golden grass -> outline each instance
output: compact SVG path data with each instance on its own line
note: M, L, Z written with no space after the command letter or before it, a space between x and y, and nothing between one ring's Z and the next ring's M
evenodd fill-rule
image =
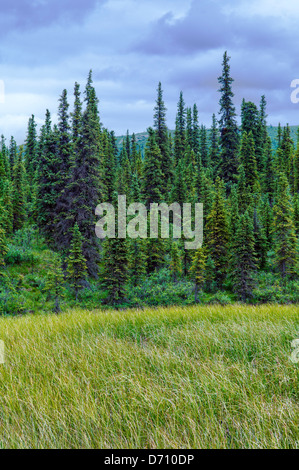
M6 360L0 367L0 448L261 448L298 448L299 437L298 424L298 365L291 362L291 341L298 336L299 313L297 305L289 306L266 305L255 307L236 305L232 306L181 307L120 311L93 311L73 310L59 316L42 314L15 318L0 318L0 339L5 342Z

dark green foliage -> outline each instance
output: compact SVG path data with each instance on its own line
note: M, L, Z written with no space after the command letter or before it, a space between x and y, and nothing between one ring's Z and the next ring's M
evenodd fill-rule
M287 180L284 174L281 174L279 180L278 195L276 203L273 210L274 212L274 216L273 233L275 245L275 264L281 275L284 280L288 277L292 278L298 274L298 261L297 242L295 230L294 215L294 210Z
M61 312L61 308L60 304L61 300L64 296L64 290L65 292L64 283L64 277L62 269L62 262L60 256L57 254L53 254L51 263L48 267L48 274L46 284L44 289L47 294L49 299L53 299L54 303L53 312L57 314Z
M263 115L262 117L257 107L254 103L243 100L241 109L242 131L244 133L246 132L249 137L250 132L251 133L254 143L257 170L260 171L262 170L262 164L263 148L265 135L264 130L266 116L265 115L265 102L262 103L263 109L262 111Z
M62 250L66 250L67 246L66 242L68 235L69 224L68 224L69 210L72 203L71 198L71 169L73 162L73 148L71 140L71 136L68 111L69 105L67 99L67 91L64 90L59 100L58 119L58 137L57 150L56 173L56 179L53 190L56 194L54 212L56 230L55 231L55 244L58 249Z
M208 217L206 231L207 241L209 253L215 264L215 280L219 288L222 287L226 275L228 263L229 228L224 193L224 188L223 183L218 176L216 182L215 195L211 211Z
M166 122L166 108L163 99L163 93L160 81L159 81L157 92L158 94L154 111L154 121L155 139L161 153L161 170L165 181L167 182L172 179L173 175L172 161L171 154L169 138L168 130ZM162 195L166 198L166 184L162 191Z
M191 265L190 271L194 280L195 284L195 302L198 302L198 293L203 287L205 282L206 260L206 256L205 252L203 248L198 248L195 253L193 257L192 266Z
M233 80L230 75L230 71L229 58L226 51L223 58L223 70L222 74L218 79L221 86L219 90L221 94L220 103L220 117L219 121L220 133L220 155L218 171L219 175L225 182L229 191L231 183L235 181L235 178L238 171L238 149L239 145L238 128L236 120L236 115L235 108L232 101L234 94L231 87Z
M175 164L177 164L179 160L183 158L185 149L186 139L186 113L185 104L182 91L180 95L179 101L177 107L177 112L175 128L174 151L174 156Z
M148 128L149 137L146 146L145 151L145 155L143 167L142 178L142 191L143 199L145 203L147 208L149 208L151 203L158 202L162 201L165 187L165 183L161 167L161 152L156 142L155 134L152 128Z
M23 160L23 150L21 146L19 153L15 166L13 168L13 185L12 198L13 220L13 231L16 231L22 228L25 222L26 218L26 212L25 189L25 170Z
M170 265L170 269L172 273L174 282L177 282L178 278L182 273L182 260L180 251L179 246L177 242L173 242L171 245L170 258L171 256Z
M33 114L29 120L27 136L24 155L25 157L25 165L27 180L30 186L32 185L35 175L36 168L37 162L37 136L35 118Z
M110 303L117 304L121 302L126 297L126 285L128 281L129 273L129 261L130 263L128 240L115 238L109 239L107 238L103 244L102 262L103 266L102 277L102 282L108 293L107 301Z
M4 262L5 257L8 252L8 250L6 238L4 229L0 226L0 272L2 271L4 264L5 266L5 260Z
M199 136L200 144L200 155L203 166L208 167L210 166L209 155L207 137L207 132L205 126L202 125L200 128L200 138Z
M41 231L50 245L54 246L55 225L54 227L56 200L57 194L56 189L57 175L56 170L58 146L58 132L57 128L51 129L51 116L49 111L47 110L42 142L42 150L39 162L38 176L39 184L37 192L36 209L36 214L38 225Z
M217 122L215 114L213 114L212 119L212 124L210 136L210 137L209 160L214 173L215 173L218 167L219 163L219 133L217 125Z
M139 285L145 277L147 272L147 240L138 238L134 240L130 240L129 247L129 279L132 285L135 286Z
M14 176L14 167L17 161L17 147L15 139L12 137L11 136L9 151L9 169L12 180Z
M98 109L98 100L92 82L92 75L90 71L85 91L85 101L86 107L83 113L80 129L81 136L78 137L76 153L72 168L72 173L70 193L72 202L73 214L72 223L77 222L80 232L83 238L83 255L86 260L89 275L96 277L98 273L99 251L99 244L95 234L94 228L96 223L95 213L95 209L99 202L103 202L100 197L104 185L103 176L100 172L100 142L101 128ZM80 117L79 108L76 114Z
M17 313L49 309L49 299L54 300L56 312L60 311L60 301L65 292L65 305L74 306L80 294L80 304L93 308L105 303L122 306L162 305L194 303L194 280L196 302L226 304L238 299L245 302L297 302L299 297L298 273L299 194L298 185L299 133L295 150L295 126L278 127L277 142L275 138L276 128L267 126L266 101L262 96L259 109L253 102L243 100L241 110L241 129L238 128L234 104L229 59L225 52L220 83L220 109L219 126L213 114L211 130L200 123L197 106L186 107L182 91L179 100L174 131L169 131L166 122L166 111L161 83L158 84L153 127L143 134L128 134L116 138L114 132L103 127L100 121L97 98L90 71L82 103L79 84L75 84L73 109L70 114L66 89L62 93L59 102L57 125L52 126L49 110L37 139L35 117L30 116L24 149L17 146L13 136L7 149L3 135L0 144L0 272L0 312ZM117 238L100 241L95 234L95 208L102 202L111 202L117 211L117 195L126 195L128 204L141 201L150 210L150 203L204 203L204 246L194 252L185 248L186 234L179 240L162 240L160 217L158 238L138 239ZM35 235L29 236L33 224L36 223ZM170 234L173 230L172 213L170 219Z
M258 183L258 176L256 159L255 152L255 146L253 136L251 130L248 135L244 130L242 137L240 151L240 161L244 169L246 186L250 188L252 192L254 188L257 181Z
M79 287L80 287L87 276L87 270L86 261L82 253L83 238L81 234L77 223L76 223L73 230L73 236L71 244L70 249L69 255L67 259L67 277L75 291L76 297L77 301Z
M233 242L233 253L231 263L232 274L234 291L235 291L243 302L246 301L252 297L254 285L254 274L256 267L256 260L254 248L255 241L253 231L253 225L249 211L247 211L239 217L237 232Z
M197 159L200 151L199 146L200 130L198 120L198 109L196 104L194 104L193 109L193 145L192 147L196 157Z

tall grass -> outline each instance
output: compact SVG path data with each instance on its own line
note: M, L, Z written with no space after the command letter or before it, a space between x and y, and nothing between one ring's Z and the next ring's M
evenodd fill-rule
M72 310L60 316L40 314L15 318L0 318L0 339L5 342L6 357L5 364L0 365L0 447L5 448L299 448L298 364L291 363L291 341L298 337L299 314L297 305L288 306L266 305L255 307L237 305L221 307L215 305L208 307L164 308L123 311L88 311Z

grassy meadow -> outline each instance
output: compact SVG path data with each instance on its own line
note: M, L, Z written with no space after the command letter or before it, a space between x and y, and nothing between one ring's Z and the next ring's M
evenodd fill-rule
M0 318L0 338L5 344L5 363L0 365L0 421L0 448L227 448L299 448L298 364L291 363L291 341L298 337L299 316L298 305L280 305L245 306L236 304L232 306L202 306L112 311L86 311L74 309L60 315L44 314Z

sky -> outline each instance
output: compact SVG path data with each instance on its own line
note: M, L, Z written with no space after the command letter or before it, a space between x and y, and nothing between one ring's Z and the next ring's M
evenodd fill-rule
M176 109L181 90L187 106L198 105L200 122L210 128L212 114L219 111L219 85L217 79L221 74L223 52L227 50L230 60L236 111L239 116L242 98L259 104L261 95L266 95L269 125L299 124L299 104L291 101L291 81L299 79L298 42L299 1L295 0L284 2L278 0L101 0L1 0L0 33L0 131L8 140L12 134L20 144L26 139L28 118L34 113L38 125L43 124L46 108L52 113L53 122L57 122L58 98L66 88L72 110L74 82L79 82L83 92L89 70L93 70L94 83L99 101L100 116L103 125L117 134L144 132L153 122L153 110L155 105L157 85L161 80L167 112L167 124L170 129L174 128Z

